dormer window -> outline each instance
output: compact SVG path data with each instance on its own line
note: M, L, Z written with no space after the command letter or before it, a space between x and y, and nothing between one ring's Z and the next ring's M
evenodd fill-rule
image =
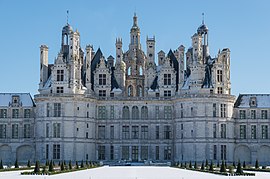
M249 101L250 107L256 107L257 105L257 98L255 97L250 97L250 103Z
M18 104L19 102L19 96L12 96L12 103L14 104Z
M57 81L64 81L64 70L57 70Z
M106 85L106 74L99 74L99 85Z

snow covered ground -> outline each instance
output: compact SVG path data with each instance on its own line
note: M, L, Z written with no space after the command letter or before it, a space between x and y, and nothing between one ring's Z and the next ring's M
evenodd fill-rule
M34 176L20 175L21 171L5 172L0 172L0 179L230 179L266 179L270 178L270 173L256 172L256 176L230 176L232 177L211 174L180 169L173 168L167 167L137 167L133 166L113 167L104 166L99 168L80 171L50 176Z

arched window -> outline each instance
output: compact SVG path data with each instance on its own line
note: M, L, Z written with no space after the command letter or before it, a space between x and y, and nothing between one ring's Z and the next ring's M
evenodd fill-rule
M127 73L129 74L127 75L131 75L131 67L128 67Z
M139 110L137 106L133 106L132 109L132 119L139 119Z
M137 89L137 95L138 97L142 97L143 95L142 87L140 86L138 86Z
M143 75L143 69L141 65L139 68L139 75Z
M133 97L133 88L131 84L129 87L128 85L128 97Z
M129 107L128 106L124 106L123 109L122 114L123 112L122 117L124 119L129 119L130 118L130 114Z
M148 110L147 106L143 106L141 110L141 118L143 119L147 119L148 117Z

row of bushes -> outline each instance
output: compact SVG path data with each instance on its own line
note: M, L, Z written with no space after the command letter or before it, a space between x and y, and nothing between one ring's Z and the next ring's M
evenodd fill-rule
M30 172L23 172L20 174L25 175L51 175L63 173L75 171L81 170L98 167L99 166L97 163L85 161L87 162L85 162L82 160L79 165L78 161L75 162L75 166L73 166L71 161L69 161L68 166L65 161L59 162L58 167L55 166L54 161L50 160L52 161L46 161L45 165L41 167L39 161L36 161L34 171Z
M226 175L230 174L231 175L256 175L252 173L244 173L242 168L241 163L242 162L238 161L237 167L236 167L234 162L233 165L232 165L228 167L226 161L222 161L221 166L220 165L218 161L217 166L216 168L211 160L210 166L207 159L205 163L204 164L204 160L201 164L200 167L198 166L196 160L193 166L191 161L190 161L188 166L185 161L184 165L182 162L177 164L176 166L179 168L194 170L199 171L208 172L216 174ZM227 167L229 169L229 173L227 170ZM235 173L234 171L235 167L236 169Z

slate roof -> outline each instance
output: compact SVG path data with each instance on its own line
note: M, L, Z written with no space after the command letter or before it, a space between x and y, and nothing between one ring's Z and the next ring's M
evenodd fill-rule
M270 108L270 94L239 94L239 95L234 105L234 107L239 108L249 108L250 106L250 100L252 97L256 97L257 106L255 107L260 108Z
M170 58L170 63L173 64L173 67L176 72L176 84L179 84L179 64L173 52L172 51L171 49L168 53L167 57ZM176 85L176 92L178 89L178 85Z
M5 107L9 107L12 102L12 96L19 96L20 100L19 102L22 106L23 107L34 107L35 105L35 104L30 94L31 93L0 93L0 106Z

